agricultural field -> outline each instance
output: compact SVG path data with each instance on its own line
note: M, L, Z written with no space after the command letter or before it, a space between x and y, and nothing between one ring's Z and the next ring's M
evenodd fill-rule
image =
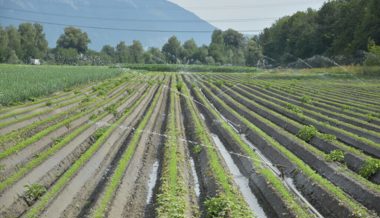
M304 217L380 217L380 78L345 73L310 71L268 72L251 68L248 72L208 72L187 72L183 69L178 72L124 70L113 68L72 67L64 75L70 84L29 96L36 98L32 101L22 94L8 95L0 111L0 217L245 217ZM0 78L2 91L9 92L5 80L9 78L23 78L19 86L13 86L16 93L20 93L32 82L37 88L49 84L56 87L54 78L43 80L50 70L23 66L33 75L25 76L26 72L17 67L6 69L15 74ZM9 102L18 102L15 106Z

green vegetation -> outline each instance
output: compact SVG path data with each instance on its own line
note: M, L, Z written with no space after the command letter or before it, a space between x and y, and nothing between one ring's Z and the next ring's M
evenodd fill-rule
M372 176L380 170L380 161L378 160L369 160L371 161L367 161L363 167L361 169L359 173L362 177L366 178L370 178Z
M0 99L0 105L8 105L12 103L29 100L32 98L49 95L54 92L64 90L65 88L78 86L83 84L87 84L91 82L98 81L113 77L119 76L122 72L118 69L113 69L105 67L90 67L86 66L80 67L58 66L32 66L34 67L19 65L0 65L0 88L1 92ZM17 79L19 78L24 78L21 80Z
M128 147L125 151L116 168L110 180L107 184L104 193L100 199L100 203L94 212L94 217L99 218L104 217L108 206L114 195L116 190L121 182L122 178L132 156L137 146L144 129L149 120L150 119L154 109L162 92L162 87L159 92L155 96L150 107L136 129L135 133L129 143ZM129 113L125 113L120 121L116 123L117 125L123 121ZM113 129L117 127L116 125L112 125ZM107 130L107 133L112 131ZM140 102L141 100L137 101Z
M31 185L25 185L24 199L28 202L30 203L35 201L39 199L42 195L46 193L46 191L47 191L45 187L39 184L35 183Z
M314 126L310 125L311 126L305 126L301 129L299 131L297 135L299 138L307 142L309 142L313 137L317 135L317 130Z
M340 150L334 150L332 151L328 154L327 154L325 158L326 158L327 161L338 162L342 162L340 163L344 162L345 155L344 151Z
M180 71L187 72L228 72L232 73L241 72L255 72L258 70L257 69L253 67L233 66L226 66L204 65L191 65L171 64L128 64L124 67L131 69L139 70L143 70L157 72L182 72Z
M32 218L38 217L42 210L44 209L51 199L55 197L64 186L75 174L93 155L103 144L107 139L110 134L115 130L141 102L144 98L145 94L139 100L135 101L131 107L127 110L124 113L118 120L108 127L107 131L103 133L103 134L90 148L86 150L86 152L81 155L79 159L75 161L75 162L54 184L41 198L26 214L25 217Z

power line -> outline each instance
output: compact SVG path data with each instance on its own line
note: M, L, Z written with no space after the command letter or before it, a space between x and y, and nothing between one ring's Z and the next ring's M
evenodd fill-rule
M125 31L132 32L147 32L166 33L211 33L215 30L163 30L145 29L125 28L106 27L96 26L83 25L69 24L59 23L44 21L29 19L18 18L6 16L1 15L0 18L19 21L28 22L38 23L50 25L63 26L73 26L81 28L95 29L104 30ZM235 31L246 33L257 33L263 31L261 30L237 30Z
M166 22L179 23L184 22L184 23L188 22L191 23L204 22L204 20L198 19L179 19L175 20L171 19L143 19L121 18L99 17L91 16L87 16L71 15L55 13L43 12L36 11L30 10L20 9L5 7L1 7L0 5L0 10L10 10L19 12L50 16L61 17L68 17L72 18L89 19L103 20L116 21L121 21L142 22ZM231 19L210 19L206 21L211 22L243 22L262 21L269 20L267 21L272 21L279 18L275 17L271 17L263 18L265 17L261 18L253 18Z

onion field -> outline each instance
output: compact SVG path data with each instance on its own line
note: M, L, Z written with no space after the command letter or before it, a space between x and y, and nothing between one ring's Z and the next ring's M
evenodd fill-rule
M83 77L68 76L69 85L36 94L33 100L12 105L7 103L25 100L29 97L9 97L0 109L0 217L181 217L319 217L380 217L380 80L332 73L270 73L258 70L247 73L151 72L132 70L125 71L109 68L96 69L97 76L84 81ZM22 84L34 83L38 87L46 87L42 76L24 77ZM7 84L2 76L0 87L6 87L1 83ZM2 88L3 93L15 91ZM26 89L20 86L20 94Z

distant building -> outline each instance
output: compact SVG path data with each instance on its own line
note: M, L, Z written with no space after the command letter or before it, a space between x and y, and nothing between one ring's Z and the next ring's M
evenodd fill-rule
M40 65L41 64L40 59L30 59L30 64L35 65Z

